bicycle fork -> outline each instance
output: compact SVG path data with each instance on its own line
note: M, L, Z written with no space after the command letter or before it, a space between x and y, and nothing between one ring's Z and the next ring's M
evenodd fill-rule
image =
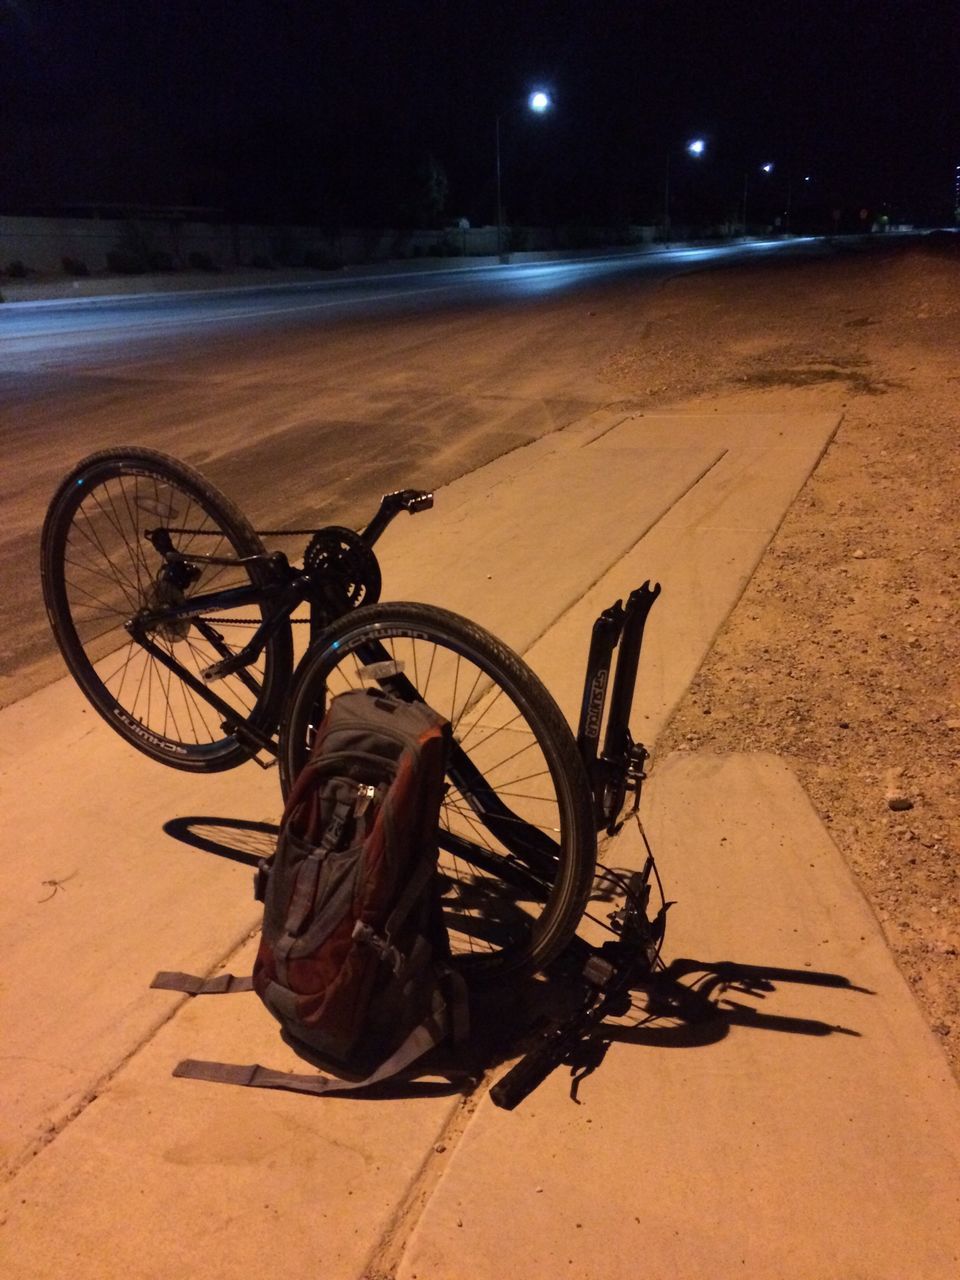
M577 741L591 784L597 828L615 834L622 824L620 814L628 790L633 794L636 808L648 753L643 744L632 740L629 723L644 629L648 614L661 589L659 582L652 586L648 581L631 593L625 608L620 600L603 612L594 623L588 656ZM609 713L601 752L600 737L615 650L617 651Z

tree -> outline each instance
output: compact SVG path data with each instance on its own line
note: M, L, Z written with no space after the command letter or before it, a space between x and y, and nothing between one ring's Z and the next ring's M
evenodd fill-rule
M443 215L447 204L449 185L446 171L436 157L431 154L425 157L418 167L409 197L405 203L405 214L414 225L422 227L436 227L442 225Z

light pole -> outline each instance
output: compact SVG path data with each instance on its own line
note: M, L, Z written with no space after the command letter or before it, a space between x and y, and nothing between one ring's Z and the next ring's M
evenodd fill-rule
M528 96L525 103L516 105L497 115L495 123L496 147L496 181L497 203L497 249L498 257L503 258L503 229L500 130L501 119L515 110L519 109L519 105L524 105L532 112L542 115L553 105L550 94L542 88L531 92Z
M742 210L743 232L745 237L747 234L747 205L749 169L744 175ZM768 175L772 173L774 168L773 162L765 162L759 166L759 171Z
M669 243L671 230L670 209L670 180L671 148L668 147L666 158L664 188L664 242ZM685 150L692 158L699 158L704 155L706 148L706 141L699 137L691 140L685 145Z

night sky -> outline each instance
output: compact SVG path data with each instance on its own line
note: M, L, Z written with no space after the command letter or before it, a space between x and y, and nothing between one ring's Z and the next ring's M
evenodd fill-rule
M495 120L500 114L505 208L508 219L543 223L656 221L660 215L668 151L678 216L721 217L738 209L745 175L772 210L791 184L794 206L863 205L898 218L949 220L956 164L960 164L960 0L784 0L684 3L680 0L511 0L312 0L0 0L0 147L0 212L55 211L78 205L126 204L213 207L229 217L302 218L332 226L446 222L465 215L475 225L495 219ZM534 86L546 86L556 99L549 115L534 118L521 104ZM708 152L697 162L685 155L684 143L696 134L707 138ZM777 166L763 185L758 166L769 159ZM438 180L445 202L430 201Z

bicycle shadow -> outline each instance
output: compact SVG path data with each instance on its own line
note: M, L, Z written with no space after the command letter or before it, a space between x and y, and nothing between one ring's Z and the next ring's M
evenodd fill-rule
M279 831L278 825L273 823L209 816L187 816L168 820L162 827L164 833L184 844L222 858L256 868L262 858L270 856L274 851Z
M873 990L856 984L843 974L803 968L678 957L651 973L641 974L607 1011L603 1021L585 1028L561 1064L569 1072L571 1097L575 1102L581 1083L600 1067L612 1043L660 1048L699 1049L723 1041L735 1028L809 1037L860 1036L854 1027L809 1017L770 1012L762 1005L783 987L798 986L873 995ZM574 1020L583 1012L587 989L581 973L592 948L578 936L544 973L483 988L471 992L469 1040L456 1049L441 1045L420 1062L420 1074L465 1073L477 1079L534 1048L548 1028ZM196 815L168 820L163 832L192 848L254 868L274 851L279 827L272 823ZM462 1085L396 1079L354 1096L383 1099L465 1091ZM516 905L506 893L501 916L494 912L482 925L473 920L484 941L502 941L517 924ZM619 871L599 878L590 898L594 907L617 900Z
M809 1037L861 1036L855 1027L815 1018L765 1011L761 1003L787 985L812 986L874 996L872 989L858 985L842 974L815 970L679 957L652 974L640 976L606 1012L604 1020L586 1029L560 1063L569 1071L573 1101L582 1081L600 1067L612 1043L656 1048L693 1049L720 1043L736 1028ZM536 1047L548 1029L577 1018L584 1007L585 987L579 976L588 948L578 939L541 979L533 979L512 991L506 1005L490 993L480 993L471 1010L474 1045L489 1070Z

